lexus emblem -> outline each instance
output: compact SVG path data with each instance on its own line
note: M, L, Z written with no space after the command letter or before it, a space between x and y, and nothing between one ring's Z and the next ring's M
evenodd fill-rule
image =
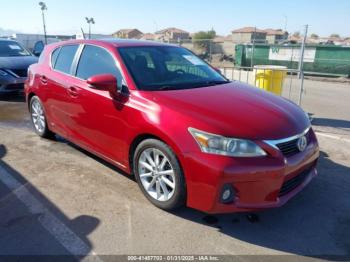
M305 150L307 146L307 138L304 136L300 138L299 139L297 142L297 146L300 152L306 151Z

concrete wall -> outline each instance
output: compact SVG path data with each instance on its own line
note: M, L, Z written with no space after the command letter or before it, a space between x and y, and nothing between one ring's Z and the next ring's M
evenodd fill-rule
M115 33L114 35L113 33L113 37L116 38L133 39L137 39L141 38L143 34L141 34L143 33L137 30L132 30L134 31L127 32L123 32L123 31Z
M266 38L267 43L272 44L276 44L281 42L287 39L288 39L288 35L267 35Z
M12 38L17 41L21 44L26 48L32 51L33 48L36 42L41 41L45 42L45 38L43 34L14 34ZM72 35L49 35L47 36L47 40L48 44L49 44L61 41L73 39L84 39L84 37L81 32L80 34ZM111 38L112 36L113 35L92 34L91 33L91 38L94 39ZM87 34L85 34L85 38L87 38L90 36Z
M187 39L191 38L190 37L189 33L180 33L172 32L170 37L172 38L170 39L176 40L180 39L182 40Z
M221 43L223 50L224 54L229 55L233 55L234 57L235 53L235 43L234 43L231 41L226 41L222 43Z
M252 39L252 33L234 33L233 32L232 37L233 42L238 43L250 43Z
M23 46L31 51L32 51L34 46L36 42L41 41L45 42L45 38L44 35L38 34L16 34L12 36L14 37L13 38ZM48 37L47 40L48 44L53 43L60 41L60 40L56 38Z
M223 42L212 42L211 44L211 48L212 54L216 54L235 55L235 44L231 41L225 41ZM184 42L186 43L181 43L182 48L183 47L191 50L197 54L201 54L205 51L203 49L199 48L191 42Z
M254 33L232 33L232 38L233 42L238 43L251 43L254 41L257 43L265 43L266 41L266 33L262 33L258 32Z

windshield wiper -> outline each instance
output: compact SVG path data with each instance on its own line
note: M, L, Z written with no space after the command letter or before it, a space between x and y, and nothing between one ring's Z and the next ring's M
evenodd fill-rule
M204 82L203 85L204 86L212 86L226 84L231 82L229 81L206 81L208 82Z
M176 87L168 85L163 85L165 86L162 86L156 89L159 90L173 90L178 89Z
M188 84L188 86L182 86L184 87L179 86L165 85L157 88L156 90L162 91L167 90L173 90L184 89L188 89L204 87L212 86L217 85L225 84L230 82L231 81L226 81L220 80L222 81L211 81L196 83Z

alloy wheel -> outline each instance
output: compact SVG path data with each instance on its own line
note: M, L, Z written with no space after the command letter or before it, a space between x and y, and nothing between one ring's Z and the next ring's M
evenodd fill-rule
M31 112L33 123L35 128L39 133L43 133L45 130L46 125L44 112L41 103L37 100L36 99L32 102L31 107Z
M174 194L176 186L175 179L175 175L174 170L169 160L165 154L159 150L155 148L148 148L143 151L140 155L138 162L138 170L140 179L143 186L146 192L153 198L159 201L164 202L170 200Z

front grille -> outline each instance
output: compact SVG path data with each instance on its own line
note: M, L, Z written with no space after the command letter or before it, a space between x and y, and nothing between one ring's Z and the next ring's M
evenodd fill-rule
M311 172L312 171L312 167L307 169L300 174L293 178L287 181L283 184L281 189L279 193L279 197L283 196L289 193L295 189L302 184Z
M289 157L294 155L300 152L297 145L299 138L286 142L278 144L276 144L276 145L283 154L285 156ZM305 136L307 139L307 144L309 144L310 140L309 138L310 130Z
M11 69L10 71L17 75L17 76L22 77L27 77L27 69Z
M285 156L291 156L296 154L299 153L299 150L297 145L298 139L297 139L283 143L278 144L276 145Z

